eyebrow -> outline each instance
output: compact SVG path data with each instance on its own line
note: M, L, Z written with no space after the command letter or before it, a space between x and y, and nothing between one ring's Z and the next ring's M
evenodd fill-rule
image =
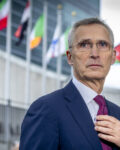
M83 39L80 41L78 41L78 43L85 42L93 41L90 39ZM103 39L99 39L98 41L97 39L97 42L102 41L108 42L109 44L109 41Z
M82 39L82 40L77 43L83 42L87 42L92 40L90 39Z

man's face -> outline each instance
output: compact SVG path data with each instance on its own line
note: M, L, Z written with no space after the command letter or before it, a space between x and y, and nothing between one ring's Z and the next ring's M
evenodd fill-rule
M78 27L75 33L72 50L71 51L67 51L67 56L68 62L73 68L74 74L77 79L82 81L86 80L101 79L105 79L106 76L110 68L111 64L113 64L115 60L115 51L112 49L111 42L108 31L107 30L104 26L97 24L93 24L91 25L87 25ZM106 47L104 51L104 47L106 43L109 45L109 49L106 49ZM82 43L81 45L77 43ZM83 40L83 44L82 42Z

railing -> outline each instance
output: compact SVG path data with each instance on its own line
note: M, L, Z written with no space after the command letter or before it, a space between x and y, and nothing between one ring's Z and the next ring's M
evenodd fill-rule
M6 103L4 99L0 99L0 150L11 150L12 144L16 142L17 140L19 143L21 128L21 124L27 109L19 107L19 103L11 101L12 100L8 100Z

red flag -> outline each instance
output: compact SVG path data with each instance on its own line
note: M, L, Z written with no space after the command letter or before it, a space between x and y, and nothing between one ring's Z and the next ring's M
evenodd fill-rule
M116 63L120 62L120 44L119 44L115 47L116 53Z
M5 0L1 0L0 3L0 30L1 30L7 27L7 21L9 10L9 2Z
M7 27L7 19L8 17L7 16L5 17L4 18L0 20L0 30L2 30Z
M28 21L30 16L30 2L28 1L24 10L21 20L21 22L19 26L14 35L14 37L15 35L17 39L18 37L18 42L15 44L19 45L24 37L24 34L26 30L28 25Z

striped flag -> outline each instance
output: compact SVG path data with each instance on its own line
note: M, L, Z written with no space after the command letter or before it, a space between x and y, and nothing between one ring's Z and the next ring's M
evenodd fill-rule
M30 2L28 1L24 10L21 20L20 24L17 30L14 35L16 36L17 39L18 37L18 42L17 40L16 44L19 45L24 37L24 34L26 30L28 25L28 21L30 17Z
M0 30L1 30L7 27L7 21L9 9L9 2L6 0L0 0Z
M47 53L46 62L48 63L50 59L50 58L54 57L54 52L56 48L56 46L58 43L60 33L59 26L60 25L57 25L53 36L53 40L52 41L49 49Z
M30 48L32 49L38 46L40 43L44 33L44 15L41 15L38 19L31 33L30 38Z
M61 35L60 39L58 39L59 31L58 30L58 26L57 26L55 31L54 34L52 42L49 49L48 50L46 57L46 63L48 63L49 62L51 58L56 57L60 54L62 55L66 53L66 51L68 48L68 36L70 29L71 28L67 28L67 30Z
M115 47L116 53L116 63L120 63L120 44L119 44Z

